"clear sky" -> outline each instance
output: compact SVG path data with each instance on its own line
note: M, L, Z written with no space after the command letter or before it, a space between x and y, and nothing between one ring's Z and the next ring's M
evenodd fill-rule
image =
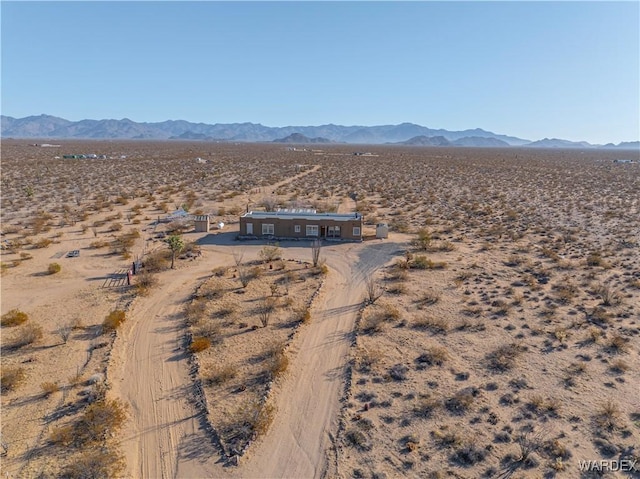
M476 127L533 140L552 137L601 143L638 140L640 136L640 2L92 2L1 2L2 73L2 114L19 118L44 113L72 120L112 118L154 122L175 119L209 123L255 122L269 126L337 124L348 125L374 125L410 122L433 128L459 130Z

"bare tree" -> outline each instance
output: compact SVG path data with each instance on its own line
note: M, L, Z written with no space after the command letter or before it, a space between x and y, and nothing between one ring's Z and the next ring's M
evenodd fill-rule
M232 250L232 253L235 265L239 268L242 265L244 256L244 251L242 251Z
M366 301L370 304L372 304L383 295L384 289L374 277L372 273L365 278L366 294Z
M278 205L278 201L276 197L272 196L267 196L269 197L264 197L261 201L261 206L263 206L267 212L274 211L277 205Z
M313 267L317 267L319 263L321 248L322 248L322 244L321 240L317 239L312 241L311 246L312 257Z
M260 304L258 308L258 313L262 326L265 327L268 325L272 314L275 308L276 300L274 297L265 297Z

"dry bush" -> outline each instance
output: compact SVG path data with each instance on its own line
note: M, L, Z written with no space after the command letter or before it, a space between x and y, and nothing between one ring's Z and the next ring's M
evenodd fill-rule
M188 304L185 308L185 312L187 323L191 325L195 325L203 319L206 313L207 308L207 304L205 300L198 298Z
M206 337L198 336L200 337L194 337L191 342L189 346L189 350L193 353L197 353L203 351L207 349L211 346L211 341Z
M216 368L208 374L206 375L205 380L207 384L219 386L233 379L237 376L237 371L233 366L229 365L225 365Z
M276 303L276 298L272 297L264 297L260 303L257 309L258 315L263 328L264 327L268 326L271 316L275 309Z
M453 396L444 401L445 408L451 413L457 415L462 415L469 411L479 393L478 389L471 387L459 391Z
M84 448L93 444L102 442L107 438L109 434L115 433L124 423L126 419L126 406L118 399L108 400L103 398L98 400L87 407L82 416L75 421L72 425L72 438L70 444L65 444L69 437L68 431L55 429L50 436L50 442L64 446L67 445L73 445L79 448Z
M516 359L526 350L523 346L517 343L511 343L511 344L500 346L497 349L486 355L489 369L498 372L504 372L512 369L515 365Z
M437 269L444 269L448 266L446 262L435 262L425 256L421 255L416 255L410 264L410 267L416 269L432 270Z
M430 419L442 406L442 402L429 395L425 395L420 397L414 405L412 409L414 415L420 418L426 419Z
M284 350L284 346L279 346L281 347L276 347L269 352L268 355L267 368L271 379L275 379L281 376L288 369L289 363L289 359Z
M43 333L42 329L38 324L28 323L22 327L19 331L17 336L13 342L8 345L9 349L18 349L26 346L31 345L39 341L43 337Z
M438 346L433 346L428 348L427 348L426 352L417 357L415 361L419 366L428 365L426 366L431 366L435 365L440 366L450 359L450 355L445 348Z
M259 255L263 262L270 263L281 258L282 256L282 252L277 243L274 245L266 245L260 250Z
M362 431L355 429L349 429L345 434L345 440L348 445L357 449L361 451L368 451L372 448L372 444L369 441L367 437Z
M227 274L228 270L228 267L226 266L221 266L214 268L212 271L213 275L217 277L223 277Z
M12 327L20 325L27 321L29 318L27 314L17 309L13 309L4 314L0 319L0 325L3 327Z
M119 310L114 310L107 315L102 324L103 330L105 332L111 332L117 330L124 321L125 321L126 317L125 311Z
M609 339L606 344L606 349L609 353L614 354L622 354L628 352L630 349L629 339L616 332Z
M55 382L45 382L41 384L41 388L43 392L44 397L48 397L52 395L54 393L59 391L60 390L59 385Z
M460 448L464 443L464 436L455 432L450 431L446 431L446 427L442 427L445 431L436 430L431 432L431 435L437 447L445 449L454 448Z
M423 317L417 319L413 322L412 327L416 329L424 330L428 330L434 334L447 334L450 328L450 325L446 319L442 317L423 316Z
M135 276L136 279L135 286L137 294L144 296L148 295L151 289L159 283L157 279L151 272L145 271Z
M143 261L143 265L144 271L152 273L157 272L163 271L169 268L171 257L171 251L162 249L164 250L154 252L145 257Z
M381 363L383 355L380 350L370 350L363 347L358 349L356 354L355 363L357 370L362 373L368 373L370 372Z
M53 275L51 274L55 274L61 271L61 266L57 263L50 263L47 269L48 274Z
M600 405L594 417L595 425L600 429L610 432L621 428L622 424L622 415L619 406L611 400L607 400Z
M9 367L3 367L0 373L0 389L3 394L9 392L14 391L18 386L24 382L26 376L24 368L11 366Z
M614 290L606 285L600 285L595 288L595 293L602 301L602 306L616 306L622 303L622 298L620 293Z

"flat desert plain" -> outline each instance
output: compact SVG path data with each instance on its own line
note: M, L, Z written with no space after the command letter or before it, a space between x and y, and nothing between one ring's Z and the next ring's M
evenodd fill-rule
M327 145L319 146L190 142L112 141L44 141L4 139L2 143L1 407L1 474L10 478L212 478L543 478L640 477L640 165L637 151L497 149ZM363 213L365 241L354 243L325 242L316 250L309 241L238 241L239 216L248 210L269 210L279 207ZM197 233L192 215L211 215L211 230ZM378 223L389 224L389 238L376 239ZM97 158L62 158L83 153Z

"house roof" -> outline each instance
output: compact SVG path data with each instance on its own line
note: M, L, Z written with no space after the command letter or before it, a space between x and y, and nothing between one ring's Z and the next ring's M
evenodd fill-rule
M311 212L307 210L280 210L278 211L269 212L261 211L251 211L244 214L241 218L264 219L301 220L313 221L314 220L323 220L346 221L359 220L363 217L359 212L345 214L331 213L317 213L314 211Z

